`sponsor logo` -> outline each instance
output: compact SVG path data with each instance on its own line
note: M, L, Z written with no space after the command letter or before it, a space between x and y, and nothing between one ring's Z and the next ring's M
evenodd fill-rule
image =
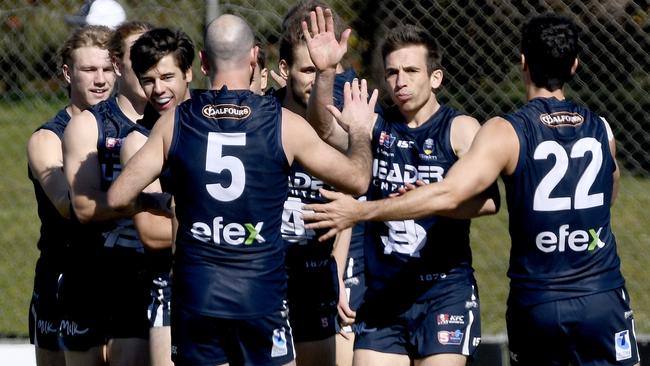
M615 333L614 338L615 345L616 361L626 360L632 357L632 347L630 343L629 330L626 330Z
M416 166L407 164L390 163L384 160L374 159L372 169L373 179L372 184L383 190L394 191L401 187L407 183L414 183L418 180L422 180L426 183L437 182L442 181L445 171L443 167L432 165L420 165Z
M577 252L588 251L592 251L598 248L603 248L606 244L598 238L603 228L594 229L569 231L569 224L561 225L557 234L550 231L541 232L536 237L536 245L539 250L546 253L551 253L555 251L564 252L568 249Z
M242 106L233 104L223 104L215 105L207 104L202 109L202 113L205 117L213 119L243 119L248 117L252 114L250 107L246 106Z
M105 141L105 147L109 149L112 149L121 147L122 143L122 139L118 138L111 137L107 137Z
M88 332L90 328L80 329L77 323L73 321L62 320L61 323L61 332L65 335L71 336L84 334Z
M58 328L50 321L44 320L38 320L37 324L37 328L38 328L40 334L53 334L58 332Z
M458 315L442 314L438 314L437 317L437 324L439 325L458 324L463 325L465 324L464 319L464 315Z
M540 114L540 121L548 126L554 127L559 126L575 126L580 124L584 122L584 117L578 113L570 112L557 112L549 114Z
M278 357L287 355L288 350L285 331L284 327L280 329L274 329L273 331L272 340L273 344L271 352L271 357Z
M408 149L412 147L415 144L414 141L399 140L397 143L397 145L399 148Z
M199 222L195 222L192 226L191 233L194 238L203 242L207 243L211 241L215 244L219 245L223 243L231 245L251 245L255 242L264 244L265 240L260 233L262 229L264 222L259 222L254 225L251 223L240 224L236 223L223 224L223 217L214 217L211 228L207 223Z
M463 334L459 329L454 331L439 331L437 334L438 342L443 345L460 345L462 341Z
M383 146L385 148L389 149L394 143L396 139L396 137L391 135L391 134L384 131L381 131L379 139L379 145Z
M423 146L423 150L426 155L430 155L433 153L434 143L433 139L429 139L426 139Z

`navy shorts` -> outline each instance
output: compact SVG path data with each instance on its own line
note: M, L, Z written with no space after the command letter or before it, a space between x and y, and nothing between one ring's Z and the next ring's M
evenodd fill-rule
M85 351L91 348L105 344L110 338L139 338L148 339L149 323L147 316L147 307L149 303L149 288L144 271L144 255L129 249L116 247L76 251L67 263L62 277L60 293L63 310L61 329L61 338L65 349L73 351Z
M288 297L289 315L293 329L294 341L299 342L315 341L326 339L336 334L336 322L339 287L336 262L329 252L324 250L307 252L305 247L295 247L289 249L287 260L288 284Z
M462 287L463 294L455 294L456 299L452 301L448 300L446 296L440 296L417 302L409 309L392 320L384 320L381 325L371 324L361 322L357 325L354 349L367 349L379 352L407 355L413 359L421 359L435 354L450 353L472 356L480 342L480 304L475 284ZM457 295L462 295L463 301L457 301Z
M359 259L350 257L348 260L348 265L346 271L344 274L344 282L346 295L348 300L349 307L353 310L357 310L362 302L366 290L365 281L365 276L363 272L354 274L352 271L354 261ZM356 324L343 327L343 331L350 333L354 331ZM337 321L337 333L340 329Z
M190 365L195 366L210 366L227 363L231 365L283 365L295 359L295 354L291 328L289 324L286 308L263 317L251 319L226 319L194 314L184 310L176 303L172 310L172 359L176 366Z
M39 348L55 351L60 350L58 337L62 314L58 296L59 283L61 278L61 269L54 263L48 264L50 261L41 257L38 261L36 267L33 293L30 305L29 318L29 332L30 342Z
M633 365L640 361L636 341L633 316L627 291L623 288L600 293L545 303L527 307L509 305L506 315L511 359L511 365L569 365Z
M169 273L164 273L151 279L150 303L148 309L149 324L151 328L170 326L171 322L170 306L171 300L171 277Z

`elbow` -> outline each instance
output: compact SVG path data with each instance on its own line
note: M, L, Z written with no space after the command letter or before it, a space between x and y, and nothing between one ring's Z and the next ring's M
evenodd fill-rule
M109 189L107 196L107 206L112 210L117 212L121 212L127 210L130 203L121 198L119 194L116 194L115 190Z
M351 194L355 196L360 196L365 194L368 190L368 189L370 182L370 178L371 177L367 176L362 179L357 180L352 188Z
M81 224L87 224L92 222L94 217L93 211L87 208L81 207L79 207L73 204L74 215Z

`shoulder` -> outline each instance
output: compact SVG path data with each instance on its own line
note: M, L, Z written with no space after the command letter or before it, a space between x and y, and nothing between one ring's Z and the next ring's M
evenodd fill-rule
M28 152L33 152L37 151L41 152L50 151L49 147L54 147L58 146L60 150L61 142L59 136L52 131L47 129L39 129L32 134L29 139L27 145Z

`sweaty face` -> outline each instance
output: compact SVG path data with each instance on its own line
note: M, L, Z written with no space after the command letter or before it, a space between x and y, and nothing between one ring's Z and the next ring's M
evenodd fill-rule
M289 91L297 103L305 107L306 107L315 77L316 69L310 58L306 44L301 44L294 47L293 54L294 58L293 63L289 69L288 84Z
M110 58L108 50L92 46L78 48L72 51L70 60L71 65L65 65L66 73L69 79L71 95L70 95L72 103L82 109L84 109L108 98L111 94L116 77Z
M425 47L421 45L411 45L398 49L386 55L384 62L385 79L388 86L389 92L393 101L405 116L415 115L434 95L431 87L437 87L427 71L426 61L427 51Z
M140 79L140 83L148 100L159 113L172 108L186 99L188 91L188 84L192 79L191 69L186 73L179 68L173 55L169 54L159 60L158 63L141 75Z
M133 34L125 38L123 42L125 51L123 56L118 65L121 76L121 80L120 91L124 94L135 97L139 97L143 100L147 99L141 87L139 81L132 68L132 65L130 59L130 50L133 43L144 33L136 33L138 34Z

